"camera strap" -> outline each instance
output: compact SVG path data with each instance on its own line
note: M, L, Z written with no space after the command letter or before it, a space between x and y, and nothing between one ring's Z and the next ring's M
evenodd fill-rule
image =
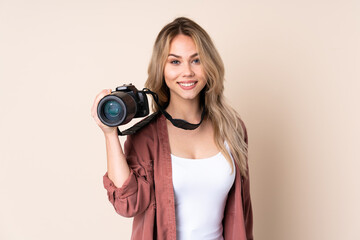
M144 93L152 95L153 98L155 102L158 106L160 110L160 111L154 113L137 123L133 126L132 127L121 132L118 127L117 129L119 137L120 136L130 135L135 133L142 128L148 124L157 116L161 113L176 127L186 130L193 130L200 126L205 116L206 111L204 106L202 113L200 122L197 124L193 124L181 119L173 119L171 115L159 104L158 99L158 95L150 90L144 87L143 91Z
M121 132L119 129L118 127L117 129L118 135L120 136L131 135L135 133L142 128L150 123L155 117L159 115L160 111L156 112L143 119L128 129L125 130Z

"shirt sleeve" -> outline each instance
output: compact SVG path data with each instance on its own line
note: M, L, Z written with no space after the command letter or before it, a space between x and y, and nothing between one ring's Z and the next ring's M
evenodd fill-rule
M250 193L250 184L249 167L247 163L247 177L245 178L242 177L243 181L242 185L243 191L243 211L246 231L246 235L248 240L253 240L253 217L251 200ZM244 139L246 143L247 145L248 143L248 136L247 131L245 125L243 121L241 121L242 126L244 130Z
M108 173L104 174L103 181L104 186L107 191L108 198L114 207L117 213L125 217L133 217L145 211L149 205L150 201L150 183L148 180L148 172L145 166L144 161L142 154L139 154L138 148L145 152L144 146L139 146L135 140L132 136L128 136L124 148L126 159L130 168L130 175L120 188L116 187L112 180L108 177Z

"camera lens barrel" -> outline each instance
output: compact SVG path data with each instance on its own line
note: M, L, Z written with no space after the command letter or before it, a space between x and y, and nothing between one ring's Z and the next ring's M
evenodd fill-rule
M137 111L137 105L135 99L131 95L124 92L116 91L106 96L100 100L97 110L98 116L102 123L108 126L113 127L125 124L129 122L135 115Z

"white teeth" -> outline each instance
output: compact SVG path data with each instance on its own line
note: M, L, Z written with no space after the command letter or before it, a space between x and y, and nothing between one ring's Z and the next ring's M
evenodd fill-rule
M195 84L195 82L191 82L193 83L178 83L182 86L188 87L191 86Z

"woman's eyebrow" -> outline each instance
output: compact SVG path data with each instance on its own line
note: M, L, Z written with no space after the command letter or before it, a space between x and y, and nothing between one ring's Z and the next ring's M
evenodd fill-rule
M181 58L181 56L174 54L171 53L167 56L172 56L177 58ZM195 57L199 55L198 53L195 53L191 55L190 58L191 58Z
M180 56L173 54L170 53L168 56L172 56L178 58L182 58Z

